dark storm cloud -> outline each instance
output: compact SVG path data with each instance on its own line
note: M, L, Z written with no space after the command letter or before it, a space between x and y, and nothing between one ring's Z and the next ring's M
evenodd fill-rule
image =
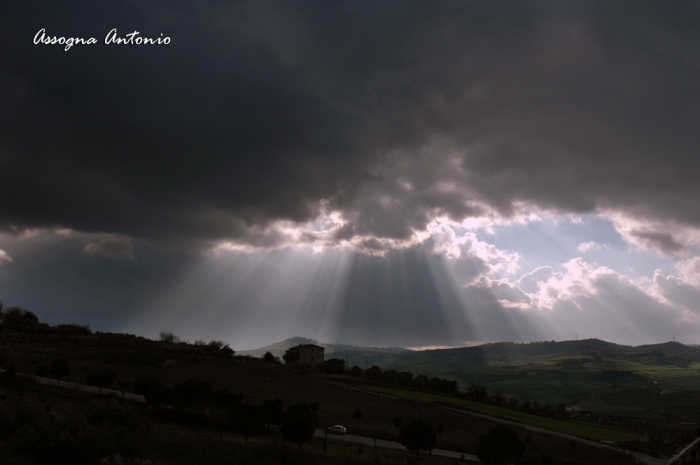
M281 239L264 227L277 218L303 222L317 215L320 200L345 213L350 223L335 237L370 236L405 239L440 214L457 219L482 214L489 205L508 215L518 201L576 213L608 208L694 225L700 224L699 133L694 126L700 114L700 35L697 31L698 7L695 3L581 2L319 2L281 3L212 2L166 4L127 3L109 6L77 3L17 5L2 19L0 62L0 199L0 228L56 227L198 244L229 237L269 247ZM101 38L115 26L121 35L137 30L145 37L171 36L168 46L77 45L65 53L61 46L32 45L31 40L41 27L50 35ZM662 247L675 247L674 238L645 238Z
M655 249L669 255L678 254L685 251L685 247L674 239L672 235L666 232L639 230L632 230L629 235L646 245L651 249Z

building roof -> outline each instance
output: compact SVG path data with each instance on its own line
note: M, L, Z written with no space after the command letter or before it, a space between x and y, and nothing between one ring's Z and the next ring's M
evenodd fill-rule
M301 345L291 347L291 349L299 349L309 347L313 347L322 349L326 349L324 347L313 344L299 344Z

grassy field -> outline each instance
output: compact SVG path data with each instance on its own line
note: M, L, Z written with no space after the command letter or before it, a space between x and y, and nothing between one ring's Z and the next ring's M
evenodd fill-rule
M583 409L605 417L613 424L637 427L640 423L673 421L700 422L700 349L673 342L651 346L627 347L596 340L548 342L528 344L500 343L475 347L377 355L367 363L386 368L434 377L455 379L463 390L472 382L485 384L490 391L517 397L520 402L538 401L540 405L578 405Z
M619 442L648 442L648 437L636 434L573 421L564 421L540 416L473 401L449 397L438 394L381 386L366 386L365 389L397 397L425 402L437 403L505 419L512 420L526 425L539 427L576 436L600 441L605 440Z

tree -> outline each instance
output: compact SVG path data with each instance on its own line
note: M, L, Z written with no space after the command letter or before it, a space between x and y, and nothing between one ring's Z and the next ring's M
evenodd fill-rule
M353 417L356 421L356 428L359 429L359 420L361 420L363 415L361 409L358 407L354 408Z
M36 367L35 371L35 375L42 377L44 377L48 376L50 369L49 371L49 367L45 364L41 364Z
M248 402L244 402L237 408L232 411L231 416L231 420L235 431L244 434L245 444L247 447L248 435L262 434L265 430L265 421L263 409L262 407L253 405Z
M418 418L409 422L402 427L400 431L400 443L409 450L416 452L416 457L418 460L420 450L427 450L432 451L436 443L436 433L434 428L426 421L420 418Z
M387 383L391 384L397 381L399 374L396 370L392 369L389 369L384 372L382 376L383 381Z
M276 425L281 425L284 421L285 414L282 401L278 396L273 400L265 400L263 403L263 412L269 435L269 426L273 424Z
M205 380L201 380L194 378L190 378L176 385L173 390L174 402L177 407L191 407L198 408L203 410L208 404L212 397L213 389L210 382Z
M121 389L122 393L123 396L125 392L125 391L131 387L132 385L131 381L125 380L123 380L116 383L116 385Z
M101 373L88 373L86 376L86 380L87 384L99 387L99 392L101 395L101 389L112 384L117 378L117 374L114 370L106 369Z
M397 433L398 431L400 435L400 429L403 423L403 421L402 417L397 415L393 419L393 424L396 429L397 427Z
M435 429L440 439L441 439L441 434L443 433L444 429L444 425L441 423L437 423L435 427Z
M413 381L413 385L418 388L423 389L425 385L429 384L429 380L426 375L421 374L421 375L416 376Z
M398 383L403 386L410 386L413 382L413 373L405 371L398 374Z
M16 307L11 307L3 312L3 316L2 323L5 325L19 327L23 326L26 327L33 326L38 324L38 317L33 313L27 310Z
M367 379L374 380L380 379L382 376L382 371L380 367L376 365L371 366L368 370L366 370L364 374Z
M496 425L487 435L481 437L476 447L477 456L484 465L503 465L511 463L518 462L526 449L526 444L519 440L516 430L512 430L508 425Z
M235 351L222 341L218 340L213 340L204 346L205 351L211 354L216 357L224 359L231 359L235 353Z
M350 375L354 377L360 377L363 373L363 371L359 366L355 365L350 369Z
M274 356L271 352L267 351L262 358L265 363L276 364L281 364L279 357Z
M60 378L61 378L70 374L70 363L64 358L60 357L56 357L53 361L50 368L50 375L57 379L57 385L60 385Z
M281 430L282 436L285 440L298 443L299 448L301 448L301 442L306 442L311 438L317 426L318 421L315 415L307 404L303 403L298 403L288 407Z
M180 342L180 338L173 333L171 332L161 331L159 335L160 341L169 344L173 344L178 343Z
M225 344L219 351L217 354L218 357L224 359L224 360L228 360L232 359L235 354L235 351L227 344Z
M343 374L345 371L345 360L340 359L336 358L332 358L324 361L324 372L334 374Z
M162 405L168 405L172 403L173 399L173 390L163 385L158 377L152 374L145 374L136 378L133 384L133 389L135 393L144 395L147 404Z
M299 360L299 355L298 351L294 351L290 348L284 353L283 357L282 357L286 364L291 364Z

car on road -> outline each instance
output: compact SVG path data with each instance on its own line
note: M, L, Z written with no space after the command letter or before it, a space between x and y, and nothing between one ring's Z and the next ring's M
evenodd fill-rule
M341 425L333 425L335 426L331 426L327 429L329 433L344 435L345 435L347 431L345 427Z

